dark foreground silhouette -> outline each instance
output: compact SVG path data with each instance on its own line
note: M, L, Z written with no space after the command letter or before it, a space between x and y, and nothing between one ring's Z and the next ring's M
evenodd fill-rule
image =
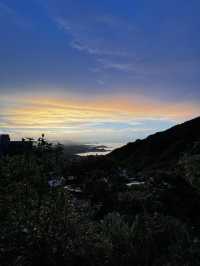
M131 169L135 172L143 171L148 170L159 168L160 169L166 169L173 168L182 155L190 150L192 145L200 140L200 116L194 119L173 127L165 131L157 133L146 138L142 140L138 140L132 143L129 143L121 148L115 150L109 155L118 160L123 162L125 166Z
M9 154L1 156L0 165L0 265L34 266L43 265L53 266L58 265L100 266L104 265L123 266L135 265L142 266L151 266L200 265L200 211L200 119L198 118L184 124L154 135L145 140L137 141L113 152L108 156L80 158L66 156L61 145L52 145L45 140L44 135L35 142L31 149L24 150L15 155Z

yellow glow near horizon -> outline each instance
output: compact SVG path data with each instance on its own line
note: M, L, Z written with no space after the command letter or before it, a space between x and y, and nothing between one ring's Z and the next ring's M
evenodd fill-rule
M200 108L194 104L182 103L178 103L174 104L170 103L163 103L140 97L122 97L118 96L118 97L81 100L82 99L66 99L37 97L33 98L27 97L22 98L12 99L12 104L7 103L1 113L4 118L0 120L0 124L1 128L17 130L21 130L22 133L28 131L29 133L33 130L38 133L44 130L48 131L55 135L56 133L61 134L74 134L79 135L83 134L83 131L89 134L94 128L90 130L89 125L97 123L103 123L107 122L116 123L132 122L135 127L138 120L153 119L165 119L179 122L198 115L200 112ZM104 127L105 133L110 131ZM98 131L103 131L103 129L98 129Z

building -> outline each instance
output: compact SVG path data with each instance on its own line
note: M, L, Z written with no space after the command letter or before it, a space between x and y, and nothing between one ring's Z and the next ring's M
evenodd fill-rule
M9 150L10 144L10 139L9 135L3 134L5 135L0 135L0 155L7 154Z

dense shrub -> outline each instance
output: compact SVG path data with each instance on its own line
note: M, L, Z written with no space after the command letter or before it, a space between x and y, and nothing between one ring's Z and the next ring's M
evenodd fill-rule
M106 159L101 158L99 166L97 158L76 161L74 165L63 156L61 147L51 147L42 137L35 149L28 153L0 158L0 265L5 266L67 265L94 266L98 265L125 266L133 265L140 266L169 266L184 265L191 266L200 265L200 233L198 228L200 220L199 213L200 200L199 195L199 155L197 147L182 158L179 165L173 173L156 172L148 182L141 186L129 188L125 186L125 180L117 171L116 164ZM50 187L48 181L52 175L58 178L65 174L68 164L70 173L77 173L79 178L79 184L83 191L82 195L77 196L68 192L63 186ZM83 179L80 178L83 172ZM80 169L76 169L80 164Z

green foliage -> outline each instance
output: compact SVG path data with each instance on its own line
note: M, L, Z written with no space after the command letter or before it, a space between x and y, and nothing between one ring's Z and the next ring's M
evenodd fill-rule
M141 186L128 188L125 184L126 180L120 174L119 169L115 162L108 158L90 158L72 161L64 156L62 146L49 144L42 135L31 151L13 156L4 156L0 160L0 266L29 266L44 265L53 266L57 265L104 266L128 266L132 265L141 266L191 266L200 265L200 235L199 224L200 220L198 210L200 206L199 187L199 151L197 145L186 155L182 159L176 171L172 173L157 171L148 182ZM68 174L76 176L75 185L79 185L83 192L81 196L69 194L63 186L50 187L48 181L53 177L58 179L62 176L67 177Z
M153 216L147 213L136 216L132 224L128 224L121 215L117 213L113 213L106 216L101 225L106 238L109 238L113 246L113 254L111 258L111 265L162 265L198 265L199 259L198 250L199 252L199 242L195 242L195 238L188 229L187 226L180 221L172 217L155 214ZM192 260L194 264L190 264ZM195 260L193 257L195 253Z
M93 265L93 261L97 265L106 265L106 261L110 250L110 245L108 241L102 238L95 224L88 218L89 212L79 204L77 208L73 200L63 187L57 188L49 188L48 181L49 168L56 162L52 150L47 153L45 149L43 154L39 157L36 149L36 154L21 155L3 158L0 162L0 175L1 199L0 206L1 210L0 217L1 217L0 258L1 265L62 265L66 264L75 265L80 261L79 265ZM85 211L88 215L84 214Z
M191 150L191 151L184 155L181 159L179 163L180 170L186 181L192 185L194 187L200 192L200 144L198 141L197 144L196 142Z

